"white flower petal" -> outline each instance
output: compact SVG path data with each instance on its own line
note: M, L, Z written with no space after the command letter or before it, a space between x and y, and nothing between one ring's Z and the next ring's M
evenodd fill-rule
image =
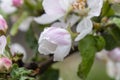
M100 60L106 61L108 58L107 54L108 52L108 51L104 49L102 50L101 51L96 53L96 58Z
M73 14L71 15L70 16L67 20L67 23L71 25L72 27L80 18L80 17L76 15Z
M41 37L40 36L41 40L41 42L39 42L39 46L38 50L40 53L45 55L52 54L55 50L57 46L57 45L45 39L43 39L44 37L43 38Z
M16 7L12 6L12 0L1 0L0 6L1 10L5 12L6 14L10 14L16 11L18 9Z
M46 13L46 14L51 15L63 14L64 12L64 11L61 6L58 0L43 0L43 7Z
M14 7L8 5L4 6L6 5L1 5L1 7L2 11L6 13L6 14L10 14L16 11L17 9Z
M67 24L63 22L56 22L51 25L54 27L58 27L63 28L67 28Z
M103 5L103 0L87 0L88 7L90 8L90 13L89 11L88 15L90 18L95 16L99 16L101 12L101 9Z
M69 24L71 27L74 25L79 21L80 17L74 14L70 15L69 15L65 21L63 17L59 19L60 23L59 21L60 25L62 23L63 25L64 23L63 28L67 28ZM56 24L56 23L55 22L55 24Z
M53 22L62 17L64 14L52 15L43 14L42 16L34 18L35 21L40 24L48 24Z
M66 11L68 11L74 0L59 0L59 2L62 8Z
M23 62L26 62L27 58L27 55L25 50L23 46L17 43L15 43L11 45L10 50L13 56L14 54L15 56L15 53L23 54L23 60L22 58Z
M111 78L114 78L115 76L115 66L114 62L113 62L110 60L109 60L106 65L107 73Z
M5 47L7 43L6 37L4 36L0 36L0 54L3 54L4 52Z
M39 44L39 46L38 51L42 54L47 55L52 53L53 55L54 53L54 61L62 61L65 56L69 53L71 46L71 37L67 30L64 29L59 27L50 27L45 29L43 29L45 30L41 33L38 44Z
M54 61L63 61L63 60L69 53L71 46L71 42L70 40L70 44L65 46L58 46L55 52L54 53Z
M76 30L79 34L80 33L75 40L76 41L78 41L82 39L83 38L92 31L93 25L91 20L87 18L84 18L78 25Z
M116 80L120 80L120 62L116 63L116 69L117 73L115 78Z
M19 29L20 30L25 32L29 29L30 25L33 20L33 17L29 17L27 18L20 24Z

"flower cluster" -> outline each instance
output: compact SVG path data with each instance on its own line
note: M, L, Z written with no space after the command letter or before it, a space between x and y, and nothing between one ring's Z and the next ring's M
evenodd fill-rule
M0 57L0 71L7 70L9 70L12 65L12 62L9 58L5 57ZM7 44L7 41L6 36L1 34L0 39L0 55L4 55L5 51L5 48ZM7 23L3 17L2 16L1 14L0 17L0 28L1 32L2 32L6 33L7 29L8 28Z
M78 34L76 38L75 37L75 41L78 41L82 39L88 34L91 32L92 32L93 24L91 20L91 18L95 16L99 16L100 14L103 3L103 0L92 0L94 1L88 0L66 0L68 1L62 0L57 0L59 1L53 0L44 0L42 4L44 9L45 13L39 17L34 18L35 21L40 24L47 24L55 22L57 20L59 20L63 25L63 23L70 26L74 26L75 23L79 23L78 24L76 27L76 31ZM70 44L65 44L68 45L70 47L71 42L71 38L67 38L66 34L62 34L63 33L59 32L59 28L60 27L59 25L54 27L58 28L58 29L48 30L44 29L46 30L41 34L39 42L39 47L43 47L44 49L39 48L39 52L46 54L54 53L54 59L55 61L57 57L58 59L58 62L62 56L63 59L69 51L67 51L71 49L67 48L63 48L65 49L59 48L61 49L55 52L51 52L50 48L46 48L49 46L50 47L56 44L56 39L57 41L60 37L60 41L65 42L64 39L69 39L68 42ZM41 46L49 43L47 42L54 42L54 44L49 45L45 46ZM44 42L44 43L40 40L45 37ZM66 26L62 26L63 30L66 29ZM57 46L61 46L61 42L60 44L55 45ZM51 40L52 37L55 40ZM58 55L59 56L55 56L57 53ZM60 50L62 51L60 54ZM46 32L47 34L43 33ZM57 33L53 33L56 32L58 32ZM59 38L57 37L58 35L59 37ZM68 34L70 35L69 32ZM49 36L48 34L49 32ZM61 34L57 34L59 33ZM41 43L43 44L40 44Z
M78 68L78 76L84 80L87 76L89 72L94 60L95 54L96 53L102 50L104 54L97 54L97 58L102 60L106 62L107 69L108 75L112 78L116 78L114 79L119 80L120 78L119 74L120 74L119 68L120 64L120 48L119 50L120 44L120 1L118 0L0 0L0 71L9 72L11 68L11 74L16 72L15 69L21 70L26 72L23 68L19 68L17 67L14 69L12 68L16 66L16 64L20 67L27 67L25 68L36 70L32 72L32 76L37 75L35 74L41 73L42 69L38 69L44 67L43 71L44 70L50 65L54 63L53 61L63 61L65 57L69 56L71 54L75 51L76 52L80 52L81 59L81 63ZM19 44L20 43L14 42L19 40L25 46L27 50L26 50ZM14 76L18 76L22 78L29 79L29 78L25 76L21 77L20 73L16 73ZM11 79L18 80L15 77ZM63 79L59 75L59 79ZM21 35L16 33L21 32ZM17 37L16 41L13 39ZM44 57L43 55L48 55ZM36 65L31 65L31 64L35 64ZM42 56L39 54L43 54ZM40 65L38 64L40 61ZM29 46L30 50L28 48ZM17 38L19 37L20 39ZM29 54L26 53L28 52Z

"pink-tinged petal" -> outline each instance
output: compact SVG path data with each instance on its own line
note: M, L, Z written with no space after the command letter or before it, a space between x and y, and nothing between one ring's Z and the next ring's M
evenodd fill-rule
M76 31L80 34L76 37L75 41L78 41L82 39L83 38L92 31L93 25L91 20L87 18L84 18L78 25Z
M12 0L13 4L13 6L18 7L22 6L22 5L24 1L22 0Z
M20 30L24 32L25 32L29 29L30 25L33 20L33 17L29 17L27 18L20 24L19 29Z
M12 61L8 58L7 57L4 57L0 58L0 70L4 70L5 67L7 71L8 70L9 70L12 65Z
M90 10L88 14L88 15L90 18L95 16L99 16L101 12L101 9L103 5L103 0L87 0L88 8L89 6Z
M54 15L43 14L42 16L34 18L35 21L40 24L48 24L53 22L64 16L64 14L60 14Z
M108 53L109 58L114 61L117 62L119 62L120 60L120 48L116 48L114 49L109 52Z
M6 37L5 36L1 36L0 39L0 54L3 54L4 52L5 47L7 43Z
M0 15L0 30L2 30L3 32L7 32L6 31L8 27L6 22L4 18Z
M43 0L43 7L46 13L46 14L50 15L63 14L64 12L64 11L61 7L59 3L59 0Z
M56 44L61 45L66 45L70 43L67 41L68 36L69 37L70 37L69 33L64 29L59 28L55 27L51 27L51 29L50 27L46 34L46 36L48 39Z
M65 29L58 27L51 27L44 29L44 30L41 34L39 40L39 46L38 51L42 54L47 55L52 53L53 55L54 53L54 61L62 61L63 59L68 53L71 47L71 37L69 33Z

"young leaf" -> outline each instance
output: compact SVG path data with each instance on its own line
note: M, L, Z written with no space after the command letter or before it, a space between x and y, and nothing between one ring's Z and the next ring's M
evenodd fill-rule
M24 19L28 16L28 13L26 12L24 12L16 22L17 23L14 23L10 31L10 33L12 36L16 35L16 34L18 31L19 26Z
M106 42L105 49L110 50L111 50L116 47L120 47L120 29L119 28L115 26L112 26L108 28L102 33L102 35L104 38Z
M82 61L80 65L79 66L78 72L78 76L84 80L86 79L89 72L91 68L94 61L94 59L96 52L102 50L104 48L105 44L104 38L99 36L95 36L89 35L85 37L85 38L80 41L79 40L79 44L78 48L80 52L82 59Z
M45 73L41 75L40 80L58 80L59 76L59 70L51 68L49 68Z
M102 11L102 12L101 16L105 16L109 17L113 15L114 15L114 11L111 7L108 1L106 1L103 6Z
M103 37L101 36L95 36L96 43L97 51L101 51L105 46L105 41Z

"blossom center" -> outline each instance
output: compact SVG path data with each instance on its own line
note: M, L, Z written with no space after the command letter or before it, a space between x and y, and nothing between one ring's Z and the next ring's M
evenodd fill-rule
M72 5L73 9L76 10L81 10L85 9L86 5L86 0L76 0Z

